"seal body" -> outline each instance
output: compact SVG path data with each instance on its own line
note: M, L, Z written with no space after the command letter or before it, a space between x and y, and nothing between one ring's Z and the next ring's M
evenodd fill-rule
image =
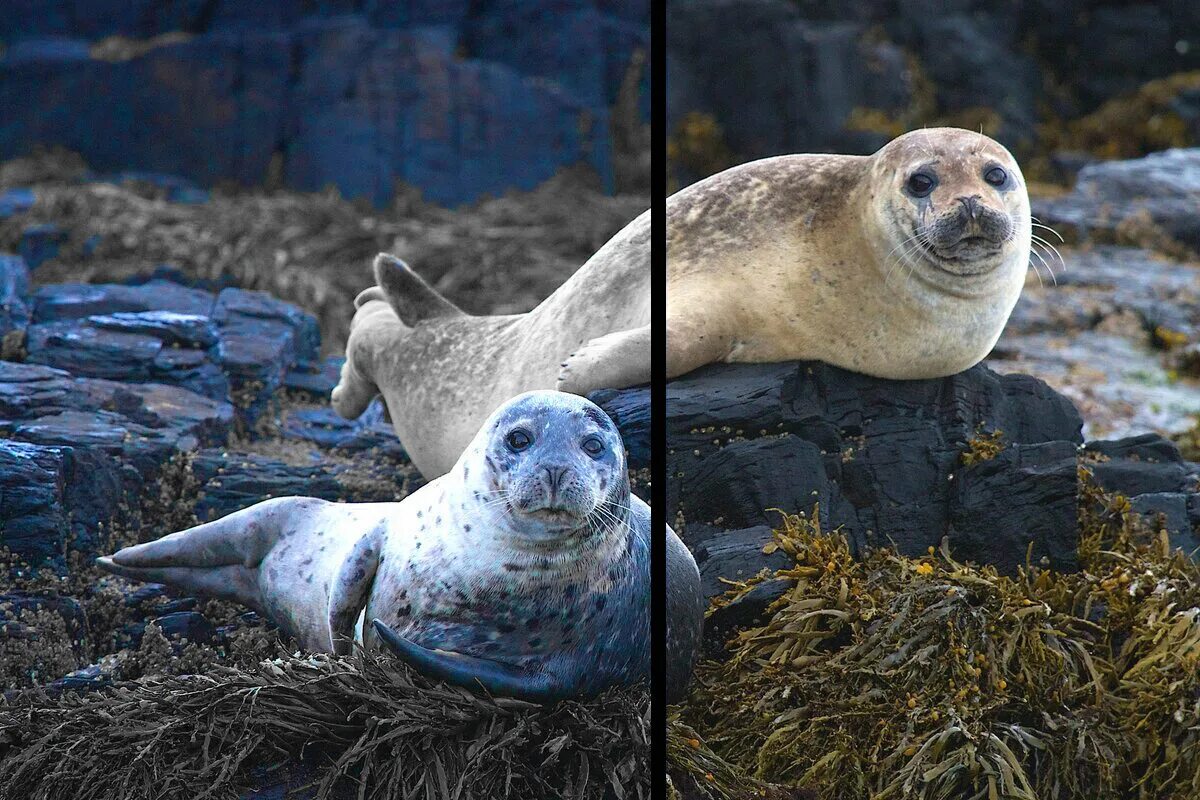
M629 491L623 444L613 422L595 404L574 395L545 391L525 394L506 403L488 419L450 471L398 503L341 504L305 497L272 499L208 524L123 550L97 562L107 570L133 579L163 583L193 593L239 601L259 610L310 650L347 653L356 637L368 649L387 647L424 674L465 685L481 685L495 693L542 701L586 695L649 678L650 519L648 507ZM685 650L674 654L677 686L685 683L698 647L702 610L698 571L677 538L668 530L681 577L672 637Z
M708 363L818 360L873 376L896 379L934 378L957 373L981 361L995 344L1022 290L1030 256L1031 222L1025 182L1011 153L990 138L961 129L928 129L901 135L872 156L794 155L769 158L734 167L680 191L668 200L667 377L675 377Z
M377 393L383 396L396 432L416 466L427 478L446 473L488 414L509 398L528 390L553 389L583 395L600 388L620 388L650 381L650 316L649 215L647 211L618 233L553 294L526 315L474 316L465 314L423 282L408 266L393 256L382 254L375 261L376 286L361 293L351 329L340 381L330 397L335 411L345 418L357 418Z

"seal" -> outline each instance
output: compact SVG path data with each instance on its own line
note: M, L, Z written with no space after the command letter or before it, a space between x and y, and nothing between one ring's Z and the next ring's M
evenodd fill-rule
M397 257L381 253L373 263L377 285L358 295L339 383L330 396L336 413L350 420L361 415L375 395L381 394L396 432L414 464L428 479L447 472L485 418L506 399L529 390L552 389L583 395L601 388L621 388L649 382L651 373L649 212L645 212L613 237L549 297L527 314L499 316L468 316L424 281Z
M1031 221L1026 185L1016 161L1004 147L986 136L962 129L941 128L907 132L870 156L786 155L747 163L717 174L668 197L667 377L676 377L709 363L817 360L876 377L895 379L935 378L961 372L982 360L995 344L1022 290L1030 257Z
M649 678L650 517L647 505L630 492L623 441L608 415L584 397L541 390L513 398L490 416L451 470L397 503L342 504L304 497L274 498L215 521L97 559L103 569L134 580L163 583L188 593L237 601L258 610L309 650L346 654L356 638L368 651L384 646L426 676L537 702L586 695ZM677 537L667 529L676 598L668 609L668 638L673 645L671 679L681 692L698 651L703 610L697 567Z

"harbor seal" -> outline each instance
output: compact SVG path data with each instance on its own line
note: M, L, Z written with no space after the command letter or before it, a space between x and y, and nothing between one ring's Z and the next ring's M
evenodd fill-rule
M344 418L358 418L376 394L381 394L396 432L416 467L428 478L447 472L487 415L508 398L529 390L552 389L583 395L600 388L621 388L649 382L651 369L649 212L645 212L616 234L567 281L529 313L503 316L469 316L433 289L399 258L381 253L373 263L377 285L358 295L339 383L330 396L333 409Z
M668 197L667 378L674 378L708 363L817 360L876 377L895 379L935 378L957 373L980 362L995 344L1022 290L1030 256L1031 222L1026 185L1016 161L1002 145L983 135L962 129L942 128L904 133L871 156L787 155L751 162L719 173Z
M461 685L481 685L492 693L545 702L593 693L649 677L650 515L647 505L630 492L624 447L616 426L600 408L578 396L541 391L516 396L491 415L451 470L398 503L340 504L302 496L272 499L214 521L97 559L103 569L135 580L163 583L189 593L237 601L261 612L308 650L347 653L356 638L368 651L384 645L423 674ZM669 554L674 563L676 599L667 617L675 686L685 685L698 649L703 610L697 568L679 539L668 528Z

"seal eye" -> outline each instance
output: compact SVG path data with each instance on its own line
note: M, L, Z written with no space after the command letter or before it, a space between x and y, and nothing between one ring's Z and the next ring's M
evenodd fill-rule
M528 448L532 443L532 438L530 434L522 429L516 429L508 434L505 441L508 447L515 452L519 452Z
M599 438L595 436L589 436L583 440L581 445L583 450L590 456L594 458L598 458L603 453L604 449L603 444Z
M917 197L924 197L930 194L936 184L935 178L927 173L918 172L911 175L907 182L908 191L913 195Z
M997 166L989 169L984 173L984 180L989 184L995 187L1003 186L1008 181L1008 173L1002 168Z

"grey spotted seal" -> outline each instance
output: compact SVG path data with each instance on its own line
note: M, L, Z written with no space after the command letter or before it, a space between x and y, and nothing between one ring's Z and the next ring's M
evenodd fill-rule
M261 612L308 650L347 653L356 638L368 650L385 646L424 675L463 685L480 684L493 693L542 702L594 693L649 677L650 517L648 506L630 492L624 446L615 424L597 405L573 395L541 390L513 398L490 416L450 471L397 503L340 504L302 496L272 499L214 521L97 559L103 569L135 580L163 583L189 593L237 601ZM668 613L673 686L683 690L698 649L703 610L696 562L668 528L668 552L675 583Z
M525 315L469 316L427 284L407 264L391 254L379 254L374 263L376 285L358 295L339 383L330 396L336 413L348 419L359 417L376 394L381 394L397 434L416 467L428 478L447 472L485 418L505 400L527 390L552 389L583 395L600 388L621 388L649 382L651 357L649 212L644 213L623 228L543 302Z
M817 360L873 376L895 379L935 378L957 373L981 361L995 344L1022 290L1030 256L1031 222L1026 185L1014 157L996 141L971 131L942 127L903 134L870 156L826 155L784 155L739 165L694 184L668 198L667 374L673 378L708 363Z

